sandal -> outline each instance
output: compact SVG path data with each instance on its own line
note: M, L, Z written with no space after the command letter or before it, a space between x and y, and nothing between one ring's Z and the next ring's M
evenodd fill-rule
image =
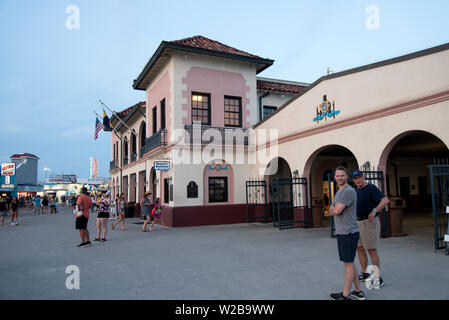
M100 239L99 238L95 238L94 241L100 241Z
M105 242L107 240L105 239L101 239L100 242Z

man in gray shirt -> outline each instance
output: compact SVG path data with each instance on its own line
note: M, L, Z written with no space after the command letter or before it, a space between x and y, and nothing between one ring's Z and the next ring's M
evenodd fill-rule
M359 231L357 223L357 195L355 190L347 184L348 175L346 167L338 166L335 171L335 180L338 185L338 191L335 195L335 199L329 209L330 215L334 216L336 233L338 245L338 249L340 260L345 264L345 283L343 291L339 293L332 293L331 298L335 300L349 300L353 297L359 300L365 300L365 295L361 290L357 271L354 263L359 237ZM355 287L354 291L350 292L353 282Z

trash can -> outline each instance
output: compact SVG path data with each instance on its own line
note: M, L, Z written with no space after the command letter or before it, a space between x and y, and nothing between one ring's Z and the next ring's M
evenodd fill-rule
M404 208L405 209L406 208L406 204L405 199L398 197L389 197L390 201L389 208L390 218L391 236L394 237L406 236L406 235L403 231L403 222L402 224Z
M135 207L134 203L128 203L126 207L125 208L125 218L132 218L134 217Z
M324 227L323 222L323 206L321 205L312 205L312 226L313 228L317 228Z

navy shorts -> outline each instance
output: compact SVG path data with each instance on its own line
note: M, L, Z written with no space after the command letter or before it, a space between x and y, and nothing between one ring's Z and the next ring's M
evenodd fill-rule
M355 232L347 235L337 235L338 250L339 254L340 261L345 262L354 262L355 256L356 254L359 237L359 232Z

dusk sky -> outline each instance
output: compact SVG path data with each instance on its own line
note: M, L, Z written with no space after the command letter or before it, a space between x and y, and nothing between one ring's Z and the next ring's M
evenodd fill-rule
M1 126L0 162L9 162L9 157L16 153L32 153L39 157L39 181L45 178L44 166L50 168L50 173L73 173L81 177L89 177L89 157L98 159L100 177L109 177L109 163L111 159L111 134L101 131L98 139L94 140L95 111L102 114L99 98L113 110L120 111L145 99L145 92L133 90L132 84L161 42L201 35L253 54L275 60L274 64L258 76L312 83L326 73L328 67L337 72L417 51L449 42L449 24L447 20L449 0L420 1L408 0L366 1L362 0L316 1L156 1L103 1L56 0L48 1L0 0L0 96ZM70 4L79 8L79 29L69 29L65 24L70 14L65 10ZM370 29L372 14L366 12L369 5L379 9L378 29Z

